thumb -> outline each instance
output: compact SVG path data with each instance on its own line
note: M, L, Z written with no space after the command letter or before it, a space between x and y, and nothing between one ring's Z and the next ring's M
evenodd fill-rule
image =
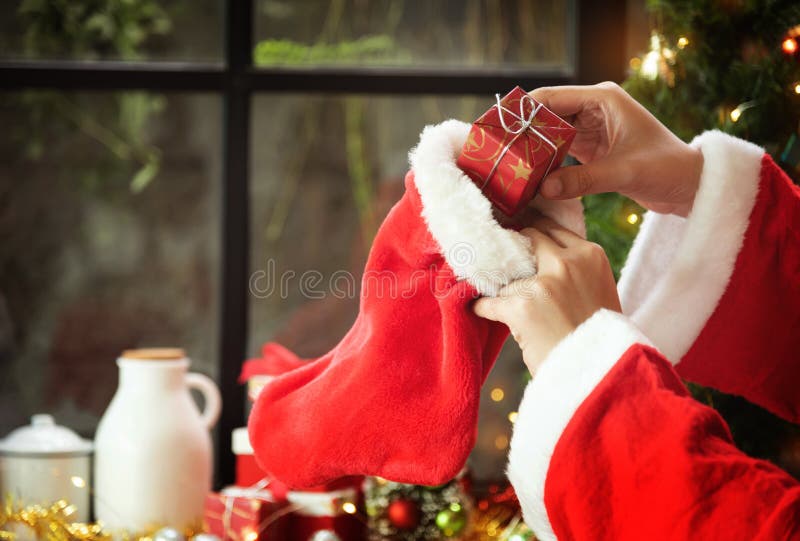
M550 199L569 199L588 194L608 192L622 192L627 184L629 176L629 167L624 162L607 159L603 159L586 164L560 168L548 175L543 182L541 192L544 197Z
M597 98L597 88L592 86L585 86L567 85L569 86L539 87L528 93L531 97L561 117L567 117L578 114L583 110L589 100Z

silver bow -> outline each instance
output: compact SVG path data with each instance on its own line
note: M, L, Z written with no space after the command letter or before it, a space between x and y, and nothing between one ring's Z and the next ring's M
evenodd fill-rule
M506 132L513 135L512 139L508 142L499 155L492 168L481 187L482 192L489 183L503 158L510 148L520 136L528 130L530 130L538 136L541 140L552 148L553 152L549 163L543 177L549 174L555 160L557 150L557 146L544 134L533 126L533 121L544 104L538 104L526 93L520 100L520 110L518 115L502 105L500 94L495 94L496 100L495 106L498 110L498 114L501 125ZM516 129L512 129L505 123L504 112L512 116L520 126ZM525 109L526 99L531 107L531 113L525 118Z

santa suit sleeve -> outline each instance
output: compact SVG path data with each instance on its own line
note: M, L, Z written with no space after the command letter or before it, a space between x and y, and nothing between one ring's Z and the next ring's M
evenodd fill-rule
M600 310L560 343L545 360L525 392L512 437L508 474L522 505L524 518L541 540L740 539L800 539L800 487L794 479L770 463L749 458L734 447L728 428L716 412L692 399L681 382L681 377L743 396L791 420L798 421L800 366L796 352L800 347L800 193L759 147L717 132L707 132L692 143L703 151L704 166L693 210L688 218L648 213L633 247L619 286L624 315Z

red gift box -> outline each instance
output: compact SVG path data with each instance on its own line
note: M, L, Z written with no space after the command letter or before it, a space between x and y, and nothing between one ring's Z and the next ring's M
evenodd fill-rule
M457 160L457 164L478 186L497 208L509 216L513 216L533 199L544 177L560 166L576 134L575 128L532 98L521 87L516 87L502 99L497 95L497 104L473 123L468 137Z
M363 508L363 494L360 489L360 482L359 487L341 488L326 492L290 491L287 496L293 510L291 521L291 541L307 541L313 538L316 533L325 531L333 533L342 541L365 541L365 521L359 509ZM341 486L346 486L353 478L340 480Z
M204 531L216 535L223 541L251 541L284 540L288 538L288 514L290 510L286 502L276 501L269 492L228 487L219 493L209 493L205 501L203 523Z

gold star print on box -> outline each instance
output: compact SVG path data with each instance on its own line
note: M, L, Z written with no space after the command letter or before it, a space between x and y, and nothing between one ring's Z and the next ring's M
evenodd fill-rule
M526 181L530 176L533 170L533 169L525 165L521 157L516 165L509 165L510 169L514 172L514 180L521 178Z

